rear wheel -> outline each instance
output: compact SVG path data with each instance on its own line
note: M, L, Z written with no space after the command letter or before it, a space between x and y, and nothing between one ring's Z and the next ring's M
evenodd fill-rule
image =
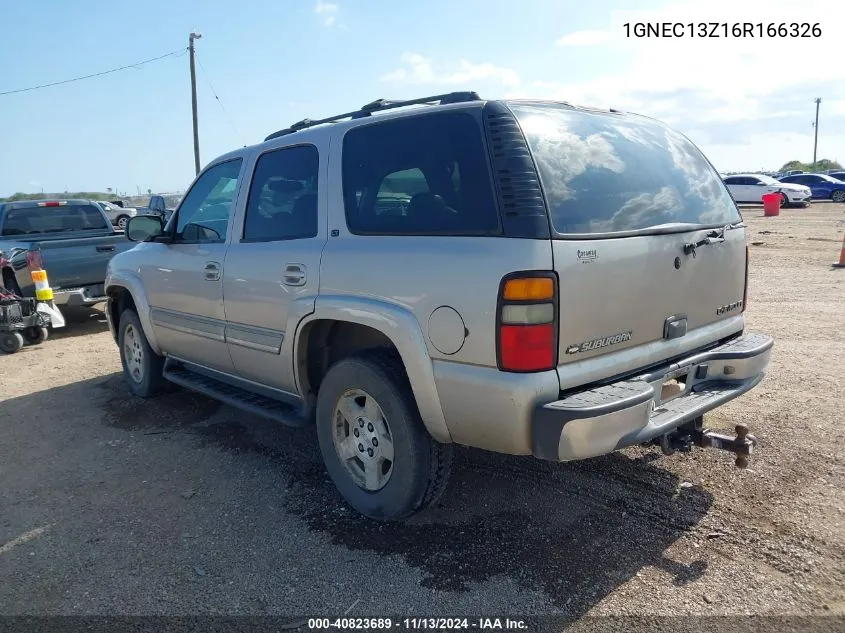
M317 431L321 451L327 471L341 495L356 511L372 519L386 521L403 519L435 502L444 490L451 470L452 446L439 443L430 436L421 420L401 362L394 354L379 351L366 353L341 360L330 368L320 386L317 401Z
M3 333L0 333L0 351L1 351L7 354L12 354L17 352L24 346L24 337L18 332L7 332Z
M137 314L132 309L127 309L121 314L119 329L119 350L125 378L128 385L133 394L144 398L152 396L159 392L164 385L165 381L163 377L164 357L155 353L149 345Z
M122 215L117 218L116 223L117 228L125 231L125 230L130 216Z
M837 202L845 202L845 190L838 190L833 192L831 197L832 201Z
M48 329L43 327L30 327L23 330L22 333L24 340L31 345L37 345L42 343L47 340L49 333Z

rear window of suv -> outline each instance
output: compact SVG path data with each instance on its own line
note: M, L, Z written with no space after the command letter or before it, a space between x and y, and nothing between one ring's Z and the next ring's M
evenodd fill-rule
M467 112L446 112L388 120L353 128L346 133L343 144L343 186L347 223L351 233L386 235L483 235L500 234L499 218L479 121Z
M642 118L625 117L610 113L584 112L556 104L510 103L511 107L522 129L538 168L554 229L561 234L594 234L639 231L677 223L705 226L726 225L740 220L739 213L730 194L717 173L697 148L682 135L657 122Z

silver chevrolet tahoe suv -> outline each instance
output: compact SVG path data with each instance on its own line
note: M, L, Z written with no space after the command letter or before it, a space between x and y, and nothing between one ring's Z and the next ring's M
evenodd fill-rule
M744 330L748 257L746 234L738 208L712 165L686 137L650 118L547 101L492 101L467 91L400 102L379 100L354 111L318 121L305 120L214 160L199 174L166 227L156 216L133 217L126 236L140 244L112 258L107 277L108 316L131 392L146 398L171 382L289 426L314 425L327 471L346 502L368 518L396 521L436 501L447 483L454 444L560 462L589 458L634 445L659 445L666 453L706 446L729 450L743 466L756 441L741 423L727 436L702 427L703 414L755 387L762 379L771 354L772 338Z

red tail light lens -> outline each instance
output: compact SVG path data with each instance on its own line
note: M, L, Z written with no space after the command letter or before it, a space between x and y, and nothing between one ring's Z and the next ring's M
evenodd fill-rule
M30 271L43 269L43 264L41 254L39 251L27 251L27 266Z
M557 291L557 279L553 272L512 273L503 279L500 288L497 310L497 350L499 370L512 372L533 372L553 369L557 363L558 302Z
M554 367L555 337L555 324L544 324L542 325L502 325L500 331L500 348L501 364L504 369L523 372L547 370Z

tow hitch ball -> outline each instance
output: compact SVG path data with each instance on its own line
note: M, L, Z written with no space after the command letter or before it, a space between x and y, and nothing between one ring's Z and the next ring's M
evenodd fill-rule
M743 469L748 466L750 457L757 442L756 438L750 434L746 424L740 423L735 426L736 437L701 428L701 419L694 421L692 428L682 427L671 433L660 437L658 442L664 454L671 455L677 451L688 452L695 446L703 448L712 448L732 452L737 456L735 462L736 467Z

